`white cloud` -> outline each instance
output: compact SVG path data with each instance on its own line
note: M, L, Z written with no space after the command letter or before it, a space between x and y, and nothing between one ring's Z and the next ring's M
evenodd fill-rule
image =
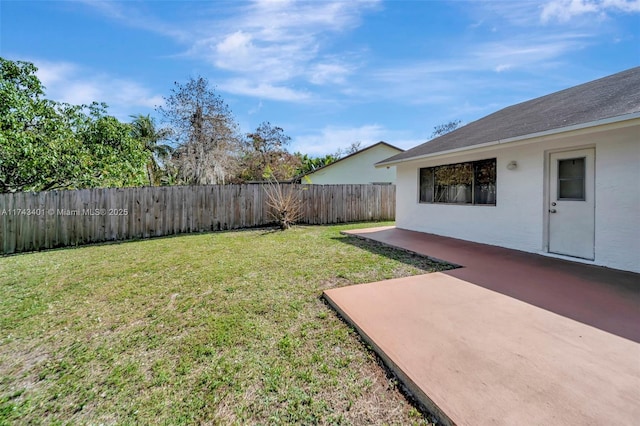
M369 93L361 92L363 97L380 97L418 104L451 104L452 100L464 98L466 93L500 89L504 88L504 82L497 74L513 71L535 72L545 69L556 68L565 55L588 46L592 41L589 34L568 31L558 34L541 34L531 33L526 36L515 36L499 41L479 42L461 49L453 57L444 57L437 61L406 62L398 66L382 67L371 73L372 87L385 87L385 90L376 90Z
M45 93L47 98L61 102L73 104L89 104L94 101L106 103L109 107L109 112L122 120L128 120L130 111L137 107L143 109L151 109L163 104L164 100L159 94L152 93L150 89L132 80L115 77L105 73L93 71L68 62L54 62L28 59L38 67L37 76L46 88Z
M603 8L607 9L611 9L618 10L622 12L640 12L640 0L603 0Z
M588 14L596 14L602 16L606 16L607 12L620 12L629 13L640 12L640 0L553 0L546 3L542 8L540 18L544 23L555 20L559 22L566 22L577 16Z
M554 0L544 5L541 14L541 21L546 22L554 18L561 22L569 21L574 16L581 15L587 13L599 12L599 6L590 1L582 0Z
M474 2L465 2L465 13L471 14L474 20L480 23L469 27L472 29L484 27L489 28L493 32L497 32L506 26L526 27L534 24L538 24L538 17L540 6L540 1L507 1L482 0Z
M438 104L450 102L455 95L452 94L459 92L460 82L452 77L467 68L453 60L438 63L426 62L411 63L404 65L381 68L371 74L372 82L367 84L371 89L360 90L360 95L365 98L378 99L387 99L415 105L422 104ZM381 86L385 90L380 90Z
M333 57L329 60L322 55L323 41L326 34L349 30L357 26L363 11L377 4L377 1L359 2L330 1L316 2L273 1L257 1L244 8L236 16L219 25L226 31L209 34L193 44L189 52L193 56L207 57L215 66L229 71L266 87L285 84L293 80L310 82L317 85L330 84L342 84L355 67L345 58ZM286 97L286 100L298 101L299 97ZM246 89L238 93L247 94Z
M347 147L352 143L360 141L364 147L381 140L385 133L384 127L376 124L369 124L353 128L344 128L332 126L325 127L318 133L303 135L296 138L293 142L294 151L298 151L306 153L312 156L323 155L336 152L339 149L343 149Z
M257 38L255 34L251 34L245 31L237 31L226 36L217 43L212 39L198 42L189 51L190 56L201 56L206 58L210 63L218 68L229 71L238 76L246 77L259 82L272 84L284 82L303 74L304 63L312 60L316 50L310 47L306 49L302 40L294 41L284 44L267 43Z
M253 115L261 111L263 107L263 103L261 99L256 106L249 109L248 114L249 115Z
M164 100L162 96L158 94L152 94L149 89L134 81L123 79L115 79L108 76L104 76L97 81L104 84L104 89L110 92L114 102L118 105L128 105L141 106L149 108L154 108L164 104Z
M589 44L590 34L574 32L567 32L556 35L530 35L526 38L514 37L504 41L483 43L475 47L473 57L469 63L477 69L493 69L499 72L508 69L523 69L533 66L540 66L554 61L568 53L582 48Z
M380 141L384 141L403 149L407 149L426 141L419 138L412 137L404 131L395 131L387 129L380 125L376 124L368 124L357 127L349 127L327 126L317 132L296 137L292 142L292 151L297 151L305 153L311 156L319 156L334 153L340 149L344 149L355 142L360 142L363 148L371 145Z
M219 55L226 56L230 55L243 57L244 58L248 56L254 48L251 44L251 35L247 34L242 31L238 31L229 35L216 45L216 49Z
M246 14L241 19L245 26L253 27L256 32L262 34L263 38L275 41L287 39L299 32L317 34L326 30L341 31L358 25L362 11L376 6L381 2L377 0L356 1L326 0L321 2L303 1L256 1L246 10Z
M337 84L342 84L346 82L347 77L352 71L348 65L337 63L319 63L312 66L309 71L309 79L311 83L318 85L323 85L328 83Z
M510 64L499 64L499 65L495 67L495 71L499 73L502 72L510 70L512 67L512 65Z
M100 102L106 102L106 100L101 98L102 92L101 88L94 82L86 81L73 81L63 80L49 87L52 89L47 91L48 96L58 101L64 102L76 105L85 104L89 104L95 101Z
M267 99L280 101L301 102L309 99L310 95L308 92L297 90L284 86L273 85L269 83L261 82L256 82L249 79L240 78L223 81L219 84L219 88L224 91L231 93L255 97L262 99Z
M256 0L249 3L243 2L225 4L223 8L215 4L202 4L196 21L182 22L180 26L158 21L143 12L143 6L133 3L116 4L102 1L93 2L84 0L85 4L93 7L106 16L131 26L164 34L187 46L185 56L204 60L219 69L227 71L232 76L223 89L233 93L250 96L261 96L264 92L271 99L295 102L308 99L309 93L302 94L294 85L344 85L358 66L352 62L353 55L349 53L327 56L329 36L354 29L360 24L363 13L377 8L382 0L345 1L340 0L306 1L282 0ZM251 87L237 81L251 81Z
M49 62L44 62L40 61L36 66L38 66L37 76L46 88L50 88L50 85L55 84L66 78L66 76L73 74L77 71L77 67L73 64L65 62L59 62L55 63Z
M79 3L83 4L96 10L103 15L122 22L130 27L139 28L152 32L164 35L175 39L184 41L189 40L191 35L188 30L156 19L147 11L131 7L125 7L123 4L112 1L98 0L75 0Z

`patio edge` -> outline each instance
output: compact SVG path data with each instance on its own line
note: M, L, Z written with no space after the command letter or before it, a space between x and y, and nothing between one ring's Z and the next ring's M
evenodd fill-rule
M437 419L438 423L447 426L456 426L456 424L406 373L388 356L385 353L367 333L361 328L357 324L331 297L325 290L322 296L327 302L350 326L354 328L365 342L370 345L373 350L378 355L385 365L388 368L395 374L408 393L428 412Z

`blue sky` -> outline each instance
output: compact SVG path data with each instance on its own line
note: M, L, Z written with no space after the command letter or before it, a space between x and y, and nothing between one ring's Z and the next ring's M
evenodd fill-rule
M383 140L406 149L428 140L435 126L458 118L467 124L500 108L640 65L640 0L445 1L214 1L139 1L117 2L89 1L0 1L0 55L10 60L27 60L36 63L49 98L72 103L107 102L111 113L126 121L130 114L155 114L154 107L161 104L175 83L200 75L206 77L231 108L243 132L253 131L264 120L281 127L292 137L291 150L320 156L360 140L364 146Z

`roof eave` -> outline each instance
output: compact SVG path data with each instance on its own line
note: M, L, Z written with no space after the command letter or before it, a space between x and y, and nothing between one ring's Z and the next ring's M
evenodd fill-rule
M350 154L336 160L329 164L320 167L312 171L310 171L300 176L301 177L308 176L317 172L324 171L333 166L344 161L370 150L376 147L383 145L398 151L398 154L404 152L404 150L388 143L384 141L381 141Z
M526 140L548 136L605 125L617 123L636 119L640 118L640 112L627 114L564 127L529 134L505 139L448 150L435 152L406 158L393 161L388 161L384 160L374 165L378 168L389 167L408 162L458 153L473 150L512 143Z

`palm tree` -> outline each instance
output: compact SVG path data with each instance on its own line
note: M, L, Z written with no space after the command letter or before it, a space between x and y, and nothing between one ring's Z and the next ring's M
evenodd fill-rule
M161 184L162 165L165 160L170 156L173 151L172 147L168 145L158 143L168 138L167 137L171 134L171 130L167 128L157 129L154 119L147 115L138 114L140 115L132 115L131 130L132 136L144 144L144 150L149 154L149 160L147 164L147 173L150 186Z

